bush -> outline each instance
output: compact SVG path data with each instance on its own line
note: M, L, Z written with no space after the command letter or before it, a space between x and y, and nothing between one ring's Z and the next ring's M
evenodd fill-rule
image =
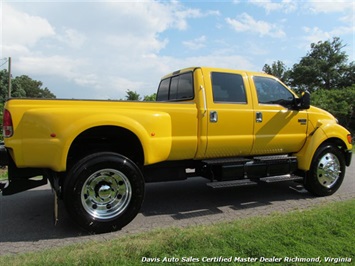
M312 105L313 105L326 110L333 114L338 120L341 125L349 129L353 134L355 131L355 101L354 103L355 95L355 84L351 87L346 88L342 89L324 90L318 90L312 94Z

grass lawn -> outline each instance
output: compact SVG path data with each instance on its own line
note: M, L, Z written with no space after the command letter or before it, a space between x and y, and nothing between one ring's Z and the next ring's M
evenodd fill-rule
M8 178L7 170L5 167L4 169L0 169L0 181L3 180L7 180Z
M98 242L91 241L62 248L48 250L42 252L0 257L0 265L140 265L144 264L153 265L251 265L268 265L265 261L268 257L271 263L280 260L279 265L319 265L318 260L327 265L326 260L333 260L333 264L341 259L354 262L355 258L355 228L354 224L355 212L355 199L347 201L329 204L311 209L301 211L297 210L286 214L278 213L268 216L257 217L226 223L220 223L215 225L165 229L124 237L119 237L108 241ZM314 260L314 263L305 263L301 260Z

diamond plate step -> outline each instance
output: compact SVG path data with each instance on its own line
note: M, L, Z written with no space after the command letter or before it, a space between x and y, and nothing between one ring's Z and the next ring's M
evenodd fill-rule
M240 158L236 157L238 158L226 158L212 159L204 160L201 162L210 165L223 165L240 164L244 164L248 162L252 161L252 159L244 158Z
M248 179L245 179L241 180L223 181L217 182L213 182L207 183L207 186L214 188L221 188L234 187L245 186L256 185L259 183L250 180Z
M273 176L260 178L259 180L263 182L270 183L279 182L288 181L292 181L301 180L304 178L295 175L291 175L287 174L289 175Z

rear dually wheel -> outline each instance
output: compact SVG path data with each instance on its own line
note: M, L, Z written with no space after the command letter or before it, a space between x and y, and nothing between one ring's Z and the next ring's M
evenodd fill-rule
M64 200L66 208L73 219L82 227L92 233L101 233L119 230L133 220L138 213L142 204L144 196L144 180L140 170L131 160L119 154L110 152L98 152L87 156L76 163L70 171L64 183Z

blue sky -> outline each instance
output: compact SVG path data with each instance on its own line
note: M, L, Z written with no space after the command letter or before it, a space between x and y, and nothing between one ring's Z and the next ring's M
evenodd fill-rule
M12 76L27 75L34 79L39 80L59 98L114 99L124 98L126 89L135 90L142 95L149 95L155 92L161 76L181 68L199 65L260 71L264 65L281 59L289 68L306 55L312 42L325 41L337 36L347 45L344 50L349 56L349 61L355 61L355 2L350 0L344 1L293 1L289 0L277 1L244 1L240 0L230 1L183 1L179 0L165 1L63 1L2 1L0 2L1 14L0 64L2 69L7 67L5 58L12 57Z

